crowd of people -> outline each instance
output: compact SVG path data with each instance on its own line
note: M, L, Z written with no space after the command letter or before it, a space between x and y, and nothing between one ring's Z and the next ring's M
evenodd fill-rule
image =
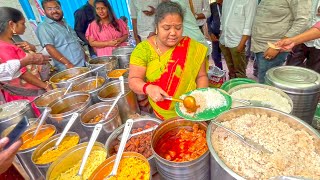
M272 67L281 66L285 64L303 66L320 72L320 39L320 0L218 0L210 4L208 0L131 0L129 4L133 29L133 37L137 45L131 55L129 78L129 86L136 94L145 94L157 117L164 120L177 116L174 110L174 104L163 97L178 97L187 92L197 88L208 87L208 79L207 72L210 55L216 66L222 69L222 54L226 62L230 78L242 78L247 77L246 71L249 57L245 52L253 52L257 67L259 83L263 83L266 72ZM32 100L52 88L48 81L48 60L52 59L55 72L59 72L69 68L85 66L85 62L91 58L112 55L112 50L120 46L126 46L129 35L128 22L128 17L117 18L108 0L90 0L74 13L75 21L74 28L70 27L63 18L61 3L57 0L42 0L41 4L46 16L36 29L36 34L42 47L48 52L49 56L36 53L36 47L28 42L16 40L16 37L24 33L26 20L20 11L14 8L0 6L0 74L1 88L6 102L22 99ZM22 142L18 142L8 149L0 151L0 173L5 172ZM9 139L1 139L0 144L0 149L7 143ZM88 46L89 54L85 54L84 46ZM39 116L39 111L33 106L35 111ZM211 41L211 47L207 41Z

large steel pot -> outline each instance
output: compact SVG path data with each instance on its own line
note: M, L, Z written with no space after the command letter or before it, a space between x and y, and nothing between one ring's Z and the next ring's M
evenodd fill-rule
M80 81L76 84L72 86L72 91L78 91L87 92L90 94L92 101L93 104L100 102L97 95L99 91L103 88L106 82L106 80L104 77L100 76L96 77L92 76L84 79ZM96 83L96 79L98 79L97 87L95 87ZM90 88L90 87L94 87L95 88ZM91 89L88 89L89 88Z
M155 147L158 142L164 134L174 129L181 128L188 128L192 129L193 124L199 124L199 128L206 131L207 129L207 124L204 122L195 122L182 119L171 119L173 120L168 120L159 125L153 134L152 139L152 150L155 157L156 166L161 178L171 180L191 180L189 179L205 180L209 179L210 175L210 161L209 163L210 158L208 150L201 156L191 161L183 162L177 162L169 161L165 159L158 155L155 151Z
M313 119L318 102L320 95L320 74L312 70L300 67L292 66L280 66L271 69L267 71L265 78L267 84L278 88L285 92L292 99L293 103L293 109L292 114L296 116L310 124L311 124Z
M109 156L111 156L112 147L115 145L115 141L119 135L123 133L124 128L124 124L122 125L113 131L113 132L108 138L105 144L105 148L107 149L108 155ZM154 118L140 118L134 120L134 125L133 123L132 129L143 128L147 123L151 123L158 124L158 125L162 123L162 121ZM152 175L156 173L157 172L154 157L154 155L153 155L148 158L148 159L151 169L151 173Z
M27 116L29 118L34 118L36 117L34 113L30 104L27 104L30 102L27 100L16 100L18 101L13 101L0 105L0 132L2 132L6 129L12 125L17 123L25 116Z
M302 130L306 131L309 135L313 136L316 141L316 147L320 147L320 133L318 132L305 122L296 117L280 111L272 109L261 107L239 107L230 110L221 114L213 120L220 122L228 121L243 115L248 114L266 115L269 117L277 117L281 121L288 124L292 128L296 130ZM220 158L217 153L212 144L211 138L213 131L218 127L212 123L210 123L207 130L206 134L207 142L211 155L211 179L231 180L238 179L246 179L237 174L224 163Z
M112 50L112 54L113 56L117 56L118 58L119 64L119 68L121 69L125 69L129 68L130 57L132 52L134 49L133 47L127 46L121 46L123 47L119 47Z
M91 136L95 126L98 123L89 123L90 120L94 118L98 115L103 113L106 114L109 110L111 106L111 104L107 102L102 102L91 106L84 111L81 116L81 123L85 132L89 138ZM97 139L98 142L104 143L112 132L118 127L122 124L121 117L120 119L119 112L117 104L111 112L107 120L102 121L101 123L103 123L103 127Z
M43 164L38 164L36 163L36 159L40 157L43 153L49 149L54 147L56 142L59 138L61 135L62 134L57 134L51 137L46 141L40 144L33 152L31 158L32 161L36 166L41 171L43 175L46 175L47 171L49 167L52 163L54 161L53 159L51 163ZM80 138L78 134L73 132L66 132L68 133L64 136L66 137L75 136L79 138L80 141ZM79 143L78 141L77 143Z
M103 68L98 69L97 71L99 75L99 76L103 76L105 78L107 77L107 73L113 70L118 68L119 66L118 61L118 57L114 56L103 56L101 57L94 58L90 60L89 61L88 66L92 69L99 67L104 64L105 64L105 67Z
M116 155L114 155L105 160L101 165L96 168L96 169L92 174L89 179L89 180L93 180L104 179L109 174L105 173L111 168L109 167L114 165L115 158L116 160ZM147 163L148 165L148 162L146 158L140 154L135 152L124 152L121 159L130 158L132 157L137 158ZM125 167L129 169L131 167ZM150 174L150 178L151 180L151 176ZM138 176L137 179L139 179Z
M140 113L140 111L135 93L129 88L129 85L127 80L126 79L124 83L125 93L121 97L117 103L117 104L119 108L120 116L124 124L130 115L134 115L136 113ZM116 98L120 92L120 82L119 80L115 80L108 83L103 89L99 91L98 96L99 100L106 102L113 103L113 102Z
M80 144L70 149L64 153L55 161L51 164L48 170L46 175L46 179L49 180L53 179L60 175L61 173L65 172L76 165L79 161L81 161L88 144L88 142L85 142ZM97 142L95 142L94 147L93 145L92 151L97 150L106 152L106 151L101 143Z
M275 92L282 96L283 98L287 99L290 106L290 111L285 113L291 113L293 108L293 102L289 96L280 89L267 85L255 83L251 83L253 84L247 84L239 85L230 89L228 92L231 95L235 92L240 90L248 88L259 87L261 88L270 90ZM237 104L237 106L247 106L244 104L242 104L238 102L236 102ZM232 105L234 108L235 101L234 101ZM263 96L263 94L260 95Z
M78 81L84 78L91 76L90 72L85 74L84 73L89 71L90 69L87 67L75 67L73 68L67 69L56 74L52 76L49 80L49 81L53 86L55 88L68 88L68 87L71 83L73 84L77 84ZM73 80L67 80L69 79L79 75L79 77ZM67 79L63 80L65 77L69 77ZM81 75L81 74L83 74L85 75Z
M65 95L49 104L49 106L47 106L51 108L51 112L48 117L49 117L50 121L48 122L56 126L58 132L61 133L73 114L74 113L79 113L79 115L75 121L70 129L70 131L76 132L80 135L81 141L85 141L88 137L84 131L80 122L80 116L83 111L92 104L90 94L85 92L81 92L77 91L78 92L72 92Z
M37 97L34 102L36 107L40 110L41 114L43 112L46 107L48 107L49 104L55 100L63 96L66 90L65 88L57 88L52 90L51 90Z

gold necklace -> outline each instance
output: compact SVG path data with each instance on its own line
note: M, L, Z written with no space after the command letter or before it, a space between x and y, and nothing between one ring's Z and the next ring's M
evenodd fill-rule
M162 53L162 52L158 46L157 41L157 36L155 36L154 41L154 43L156 47L156 49L159 55L163 54Z

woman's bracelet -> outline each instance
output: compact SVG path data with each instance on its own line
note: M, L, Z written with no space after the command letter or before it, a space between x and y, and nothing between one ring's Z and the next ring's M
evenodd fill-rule
M49 87L50 83L47 81L45 81L47 85L46 86L44 89L47 89Z
M142 89L144 94L147 95L146 90L147 86L151 84L152 83L148 82L144 84L143 89Z

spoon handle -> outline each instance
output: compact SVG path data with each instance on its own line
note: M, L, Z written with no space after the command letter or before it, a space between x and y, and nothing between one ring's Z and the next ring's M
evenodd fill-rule
M113 168L111 172L111 175L116 175L117 171L122 155L124 151L127 140L131 131L131 129L133 125L133 121L132 119L128 119L126 122L124 129L123 136L121 140L120 144L116 157Z
M79 114L78 113L74 113L69 121L65 127L59 138L56 142L54 148L57 149L59 145L64 138L66 134L69 130L77 118Z
M164 99L172 101L179 102L183 103L183 100L171 97L164 97Z
M37 127L33 135L33 137L35 137L39 131L40 128L43 124L45 120L48 116L48 115L51 111L51 108L47 107L43 110L45 111L41 114L41 117L38 125L37 126Z

